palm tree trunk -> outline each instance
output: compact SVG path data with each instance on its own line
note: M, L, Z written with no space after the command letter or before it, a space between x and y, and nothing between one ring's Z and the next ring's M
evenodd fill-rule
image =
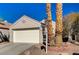
M47 21L47 25L48 37L49 44L50 46L54 45L53 32L52 20L51 11L51 5L52 4L48 3L46 5L47 16L47 20L45 21Z
M63 31L62 26L62 3L57 3L56 6L56 44L58 47L62 46L62 29Z

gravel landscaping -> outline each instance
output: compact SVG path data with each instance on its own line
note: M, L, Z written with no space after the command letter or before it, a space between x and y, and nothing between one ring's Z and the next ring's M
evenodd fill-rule
M68 42L68 43L65 44L61 47L48 47L48 53L46 54L45 50L43 48L41 51L41 45L37 45L32 47L24 52L24 55L73 55L74 54L72 53L77 54L79 53L79 46Z

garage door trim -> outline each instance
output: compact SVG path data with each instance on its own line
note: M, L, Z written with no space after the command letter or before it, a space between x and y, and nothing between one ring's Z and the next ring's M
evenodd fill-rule
M23 28L11 29L16 31L21 30L37 30L41 28L38 27L34 27L36 28Z
M30 37L32 39L32 41L29 40L26 40L26 38L25 38L26 36L24 36L25 34L22 34L23 36L22 36L23 38L22 38L22 40L21 40L21 35L20 36L15 37L15 34L13 34L13 42L22 42L23 43L24 42L24 43L40 43L39 39L40 40L40 37L39 37L39 31L37 30L36 31L38 31L37 34L35 34L35 35L37 35L37 36L34 36L34 33L36 33L36 32L34 32L36 30L32 31L32 32L34 32L34 33L32 33L33 34L33 36L31 35L31 37ZM29 36L28 34L31 33L31 32L28 33L28 30L25 31L25 30L22 32L27 33L28 36L27 36L27 39ZM13 33L17 33L18 31L15 32L14 30ZM36 39L33 40L34 37L36 37ZM19 38L20 37L20 39ZM29 30L30 31L30 30ZM21 33L21 32L20 32ZM24 36L24 37L23 37ZM18 37L18 38L17 37ZM24 39L23 39L24 38ZM19 40L18 40L19 39ZM20 41L19 40L20 40Z

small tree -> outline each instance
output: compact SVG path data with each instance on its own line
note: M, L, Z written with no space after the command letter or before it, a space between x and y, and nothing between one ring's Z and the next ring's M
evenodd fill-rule
M75 23L74 21L71 28L72 30L72 34L76 36L79 34L79 17L77 17L75 21ZM78 41L79 41L79 40L78 39Z
M72 30L73 26L74 27L74 23L77 19L78 16L79 18L79 14L77 13L71 13L63 17L63 37L67 36L70 37L68 36L72 34L72 31L74 31L75 33L74 29Z

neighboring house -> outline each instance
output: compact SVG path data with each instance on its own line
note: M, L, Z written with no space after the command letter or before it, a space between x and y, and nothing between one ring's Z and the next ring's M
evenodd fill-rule
M5 35L8 39L9 41L10 32L9 34L9 29L11 24L9 24L6 22L0 22L0 42L4 41L2 42L4 42L6 38L4 37Z
M24 15L25 16L23 16L12 25L10 31L11 29L10 34L10 38L12 42L19 43L42 43L43 41L42 29L41 24L40 22L33 19L29 17Z

